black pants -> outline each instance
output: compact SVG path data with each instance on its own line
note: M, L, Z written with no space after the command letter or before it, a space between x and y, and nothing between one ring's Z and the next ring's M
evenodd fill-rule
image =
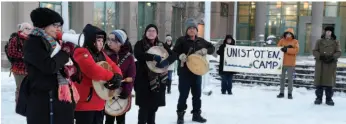
M323 95L323 91L325 91L325 95L327 100L330 100L332 98L333 94L333 88L330 86L316 86L316 90L315 93L317 98L322 99Z
M104 112L102 111L75 111L75 115L76 123L74 124L103 124Z
M190 90L191 88L192 98L192 104L193 108L192 112L199 112L201 108L201 101L200 96L201 98L202 84L202 77L197 75L180 75L179 78L179 82L178 86L179 92L180 93L178 101L177 110L179 112L185 111L187 108L187 104L186 104L188 96L189 96Z
M105 112L106 119L105 124L114 124L115 118L117 123L115 124L125 124L125 117L126 113L122 114L124 115L116 116L117 117L109 115L106 113Z
M138 118L138 124L155 124L155 120L156 112L158 109L158 107L157 106L153 106L141 107L140 105L139 109Z

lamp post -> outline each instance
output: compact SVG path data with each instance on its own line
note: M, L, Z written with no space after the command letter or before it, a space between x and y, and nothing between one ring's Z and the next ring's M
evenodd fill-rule
M204 39L209 42L210 42L210 35L211 19L211 1L206 0L205 2L205 6L204 23ZM203 86L203 90L208 82L209 84L209 76L210 74L208 69L208 72L206 74L202 76L203 80L202 79ZM209 58L208 60L209 55L206 55L206 58L209 63Z

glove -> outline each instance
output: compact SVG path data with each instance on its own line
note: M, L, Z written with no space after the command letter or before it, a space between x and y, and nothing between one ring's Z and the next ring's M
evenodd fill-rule
M158 63L160 63L162 59L161 56L155 55L154 54L153 60L157 62Z
M323 55L322 54L319 58L319 60L325 61L327 57Z
M107 81L109 82L104 84L104 85L107 89L114 90L120 87L121 86L122 76L120 74L116 73L115 73L111 80Z
M187 58L186 54L181 54L179 57L180 60L184 62L186 62Z
M120 94L119 94L118 98L123 99L124 99L128 98L129 94L127 93L125 89L124 88Z
M324 62L328 64L333 62L335 60L333 56L329 56L325 58Z
M74 50L75 46L73 43L67 42L65 43L63 43L62 46L62 50L69 54L70 55L72 55Z
M281 50L282 52L286 53L287 51L287 47L285 46L286 47L282 47Z
M207 54L207 49L205 48L203 48L195 52L195 54L198 54L203 56Z
M292 45L288 45L287 48L293 48L293 46Z
M156 64L156 67L159 68L163 68L169 65L169 62L167 60L163 60L162 62Z

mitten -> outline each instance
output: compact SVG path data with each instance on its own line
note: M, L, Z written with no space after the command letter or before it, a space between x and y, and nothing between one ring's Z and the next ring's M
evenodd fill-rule
M167 60L163 60L162 62L156 64L156 67L159 68L163 68L169 65L169 62Z
M73 43L67 42L65 43L63 43L62 46L62 50L66 52L70 55L72 55L73 51L74 51L75 45Z
M116 73L115 73L113 77L108 81L109 82L104 84L104 85L107 89L114 90L120 87L121 86L122 76L120 74Z

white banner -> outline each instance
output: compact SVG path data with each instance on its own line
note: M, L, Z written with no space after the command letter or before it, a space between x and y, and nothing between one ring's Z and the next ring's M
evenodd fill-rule
M283 65L283 57L284 53L280 50L282 48L278 47L259 47L239 46L227 45L224 52L224 65L223 70L226 71L238 72L249 73L256 73L277 74L281 74L282 69Z

